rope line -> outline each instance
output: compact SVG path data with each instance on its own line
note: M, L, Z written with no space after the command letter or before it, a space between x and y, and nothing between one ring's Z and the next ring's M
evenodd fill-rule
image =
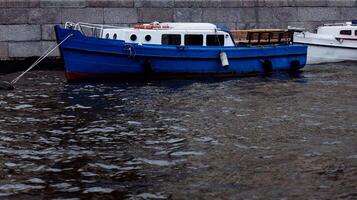
M50 54L58 47L63 43L69 38L75 34L70 34L58 44L56 46L48 48L32 65L25 71L22 73L17 77L13 80L12 79L11 84L15 84L19 79L23 77L26 73L32 69L43 60Z

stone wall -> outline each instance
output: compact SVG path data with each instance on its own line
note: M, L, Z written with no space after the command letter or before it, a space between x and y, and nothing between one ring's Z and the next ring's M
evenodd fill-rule
M136 23L158 21L193 22L210 22L220 24L224 24L233 29L256 28L283 28L289 25L313 29L319 24L334 22L341 22L357 18L357 0L25 0L0 0L0 60L14 60L41 55L42 52L55 43L55 38L53 26L68 21L98 23L127 26ZM59 56L58 50L51 55Z

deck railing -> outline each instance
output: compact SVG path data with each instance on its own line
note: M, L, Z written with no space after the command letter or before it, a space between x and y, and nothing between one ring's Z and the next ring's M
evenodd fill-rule
M291 42L293 42L293 34L294 32L287 29L252 29L250 30L231 30L232 35L234 40L236 44L260 45L271 44L287 44Z
M76 23L70 22L66 22L65 24L65 28L72 28L72 29L80 31L83 34L87 36L98 37L102 37L103 34L103 30L108 28L123 29L128 27L123 27L110 25L96 24L81 22Z

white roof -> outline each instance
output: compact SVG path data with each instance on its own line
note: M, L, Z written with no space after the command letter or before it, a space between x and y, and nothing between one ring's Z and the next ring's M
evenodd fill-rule
M183 29L188 30L186 29L205 30L213 30L217 28L216 25L209 23L177 23L163 22L165 23L160 23L160 25L167 26L169 26L171 30L172 29Z

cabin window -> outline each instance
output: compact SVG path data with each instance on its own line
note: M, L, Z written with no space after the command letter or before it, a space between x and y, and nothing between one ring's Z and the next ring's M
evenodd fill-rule
M117 35L116 32L113 36L113 39L116 40L117 39Z
M109 37L109 33L107 33L105 37L106 37L107 40Z
M177 34L163 34L162 37L162 41L161 41L163 45L180 45L181 43L181 35Z
M352 33L352 31L350 30L341 30L340 33L340 35L351 35Z
M203 45L203 35L185 35L185 45L201 46Z
M207 35L206 40L207 47L208 46L224 46L224 35Z
M357 30L355 30L355 36L357 36Z
M135 34L132 34L130 37L130 38L132 41L136 41L137 37Z
M145 40L149 42L151 40L151 36L150 35L146 35L145 38Z

